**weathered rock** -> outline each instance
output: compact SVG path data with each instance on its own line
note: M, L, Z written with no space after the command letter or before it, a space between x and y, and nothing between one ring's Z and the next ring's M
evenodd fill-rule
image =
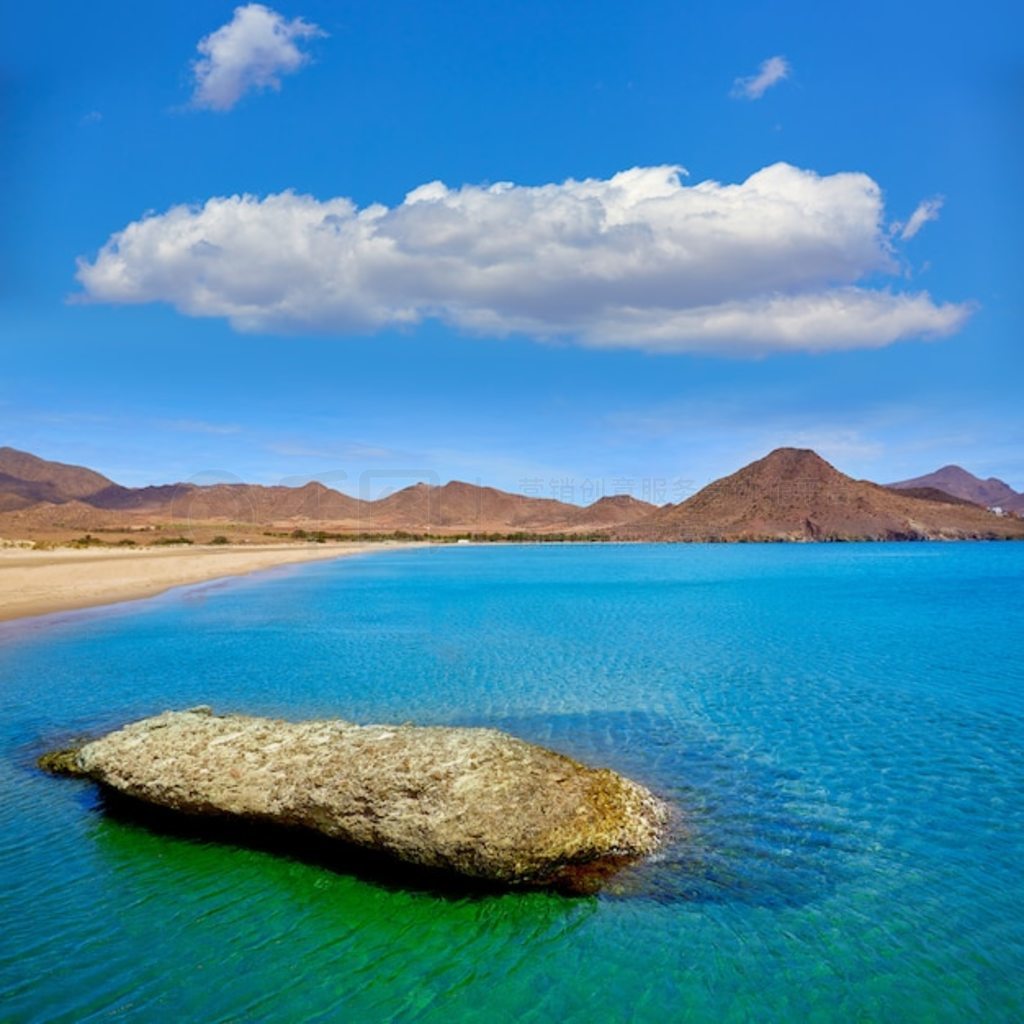
M152 804L193 815L235 816L257 823L303 827L367 850L379 851L403 862L508 885L548 885L587 891L620 866L654 851L667 821L667 809L651 792L607 769L592 769L564 756L491 729L370 725L360 726L337 720L296 723L237 715L217 716L201 708L143 719L80 748L71 767L117 791Z

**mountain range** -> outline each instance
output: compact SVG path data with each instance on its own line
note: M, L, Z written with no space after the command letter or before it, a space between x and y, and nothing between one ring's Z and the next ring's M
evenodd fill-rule
M1005 510L1024 509L1024 497L996 479L982 481L958 467L946 467L933 474L887 486L851 479L810 450L783 448L711 484L681 503L655 506L626 495L606 496L584 507L552 499L526 496L456 480L437 487L420 482L374 501L361 500L314 481L299 487L234 484L197 485L190 482L129 489L88 468L49 461L12 448L0 448L0 535L13 538L60 539L91 531L131 538L140 532L175 533L204 540L219 532L244 541L275 532L310 531L432 534L574 535L614 540L671 541L952 539L1024 537L1024 520L1014 515L999 515L987 509L995 501Z
M656 507L626 495L605 496L585 507L546 498L526 496L454 480L439 487L418 483L374 501L355 498L314 481L298 487L233 484L200 485L189 483L127 488L89 469L46 460L12 448L0 448L0 534L15 537L44 533L99 531L132 533L147 528L182 526L329 530L341 532L494 533L582 533L609 529L642 518Z

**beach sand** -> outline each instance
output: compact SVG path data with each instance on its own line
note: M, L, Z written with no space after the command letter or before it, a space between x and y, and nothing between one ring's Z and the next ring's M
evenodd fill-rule
M242 575L280 565L343 557L389 546L380 544L339 543L310 545L280 544L245 547L153 548L110 550L84 549L27 550L21 549L0 549L0 621L149 597L173 587L224 577Z

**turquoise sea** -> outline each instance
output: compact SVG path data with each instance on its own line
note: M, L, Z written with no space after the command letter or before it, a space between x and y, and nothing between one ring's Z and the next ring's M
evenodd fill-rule
M0 630L0 1018L10 1022L163 1021L580 1021L1020 1021L1024 1007L1024 544L787 545L466 547L388 552L179 590L149 601L8 625ZM404 888L325 854L236 845L125 818L103 806L92 784L46 777L33 767L41 750L163 710L197 705L288 717L492 725L641 779L681 809L687 829L655 862L633 870L596 899L535 893L473 896Z

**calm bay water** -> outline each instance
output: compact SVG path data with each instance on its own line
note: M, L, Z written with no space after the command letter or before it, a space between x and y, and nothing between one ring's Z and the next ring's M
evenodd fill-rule
M748 1020L1007 1021L1024 1019L1024 544L461 547L392 552L178 591L152 601L3 627L0 645L0 1021L590 1021ZM346 873L343 865L157 831L105 812L91 784L45 777L32 767L40 750L165 709L196 705L280 716L494 725L641 779L682 809L688 829L657 861L634 870L599 898L573 899L540 893L465 898L400 888Z

